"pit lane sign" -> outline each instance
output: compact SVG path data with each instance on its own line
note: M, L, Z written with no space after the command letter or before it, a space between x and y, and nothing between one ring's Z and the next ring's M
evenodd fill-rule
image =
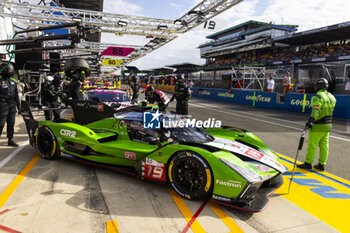
M134 51L135 50L134 48L120 47L109 47L102 52L101 51L101 55L110 56L123 56L123 57L128 55Z
M209 20L205 21L194 29L197 30L209 32L214 33L219 31L222 30L227 27L228 23L226 20Z
M117 66L123 62L123 60L119 59L106 59L100 64L102 65L113 66Z

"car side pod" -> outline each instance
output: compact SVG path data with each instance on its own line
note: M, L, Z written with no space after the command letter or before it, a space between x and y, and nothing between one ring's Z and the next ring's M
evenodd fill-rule
M213 194L211 201L215 202L219 204L227 206L238 209L244 211L253 213L260 212L266 207L269 202L269 196L278 188L283 184L282 174L281 174L269 180L265 181L258 190L257 189L252 197L248 199L246 198L234 199L223 197ZM249 188L248 190L245 192L249 192Z

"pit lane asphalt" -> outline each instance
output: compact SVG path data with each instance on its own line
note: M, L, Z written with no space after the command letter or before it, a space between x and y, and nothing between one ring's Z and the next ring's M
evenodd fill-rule
M0 224L22 232L106 232L106 222L116 220L120 232L178 232L183 230L187 223L164 186L142 181L130 176L107 170L87 166L61 159L50 161L39 159L32 169L0 208L0 212L5 209L10 210L0 215ZM224 124L236 126L252 131L268 145L281 154L294 158L300 132L295 129L279 126L302 128L308 116L292 113L254 109L244 106L227 104L192 98L190 102L190 114L199 119L206 120L209 116L222 120ZM223 207L219 207L245 232L336 232L334 229L280 196L274 195L268 207L262 213L251 214ZM0 200L5 191L15 178L32 159L36 152L31 146L25 146L20 152L0 168ZM197 219L200 224L206 232L227 232L231 230L207 205ZM24 123L20 117L16 118L15 139L21 143L25 143L27 138ZM15 149L5 146L6 140L3 136L0 140L0 163ZM185 204L194 215L202 202L184 200ZM339 146L337 153L343 152L350 146L348 141L332 138ZM334 136L349 140L347 134L337 132ZM342 122L336 124L335 128L341 130L347 125ZM278 121L279 117L289 120L295 121L300 124ZM332 169L331 153L327 170ZM345 157L348 153L343 154L340 159L349 164ZM346 179L346 174L331 172ZM175 103L171 103L169 110L174 109ZM260 121L256 120L255 113L260 115ZM270 121L275 124L261 121Z

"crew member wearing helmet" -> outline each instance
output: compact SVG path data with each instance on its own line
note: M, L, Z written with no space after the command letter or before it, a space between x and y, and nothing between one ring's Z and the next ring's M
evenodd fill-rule
M169 101L170 103L169 99L164 92L159 90L155 90L153 86L148 86L148 87L145 94L146 98L147 101L152 104L156 102L159 108L159 110L165 110L165 109L168 105Z
M191 95L191 91L187 84L184 82L184 78L182 75L178 75L176 80L175 91L175 92L170 101L171 103L175 98L177 102L176 105L176 113L179 114L184 115L188 115L188 100L190 99Z
M2 132L6 121L7 125L7 129L8 145L17 147L19 145L14 142L13 138L14 134L14 130L16 110L16 105L19 110L19 103L17 85L17 80L12 77L14 74L14 68L12 64L4 63L0 65L0 125L0 136Z
M91 71L90 72L90 67L87 61L81 58L74 58L67 61L65 65L65 73L67 77L71 78L71 82L69 90L68 97L72 97L72 99L81 100L83 100L84 97L81 90L81 85L84 80L88 77Z
M317 152L318 145L320 149L319 156L319 163L313 167L324 172L325 168L324 167L327 161L328 155L329 137L329 133L332 128L332 116L336 103L336 99L332 94L327 91L328 87L328 81L324 78L320 78L315 81L315 86L316 94L311 99L312 111L308 121L305 127L306 129L310 129L308 146L306 154L306 159L304 164L298 165L299 168L307 169L311 169L314 158Z
M56 73L55 77L49 76L47 76L45 81L42 85L41 92L42 99L42 103L43 105L48 107L49 108L59 108L59 104L58 99L60 96L62 99L62 88L61 84L63 79L61 75ZM60 118L60 110L58 109L56 110L52 110L46 111L44 112L45 116L45 120L50 121L52 120L52 112L54 117L53 121L54 120L56 120Z

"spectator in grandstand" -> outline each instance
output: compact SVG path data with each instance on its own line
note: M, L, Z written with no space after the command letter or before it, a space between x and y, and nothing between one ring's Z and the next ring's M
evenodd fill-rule
M291 77L290 72L287 72L287 73L283 80L284 90L284 94L289 91L291 84Z
M267 91L269 92L273 92L274 91L275 83L274 79L271 77L267 80Z

